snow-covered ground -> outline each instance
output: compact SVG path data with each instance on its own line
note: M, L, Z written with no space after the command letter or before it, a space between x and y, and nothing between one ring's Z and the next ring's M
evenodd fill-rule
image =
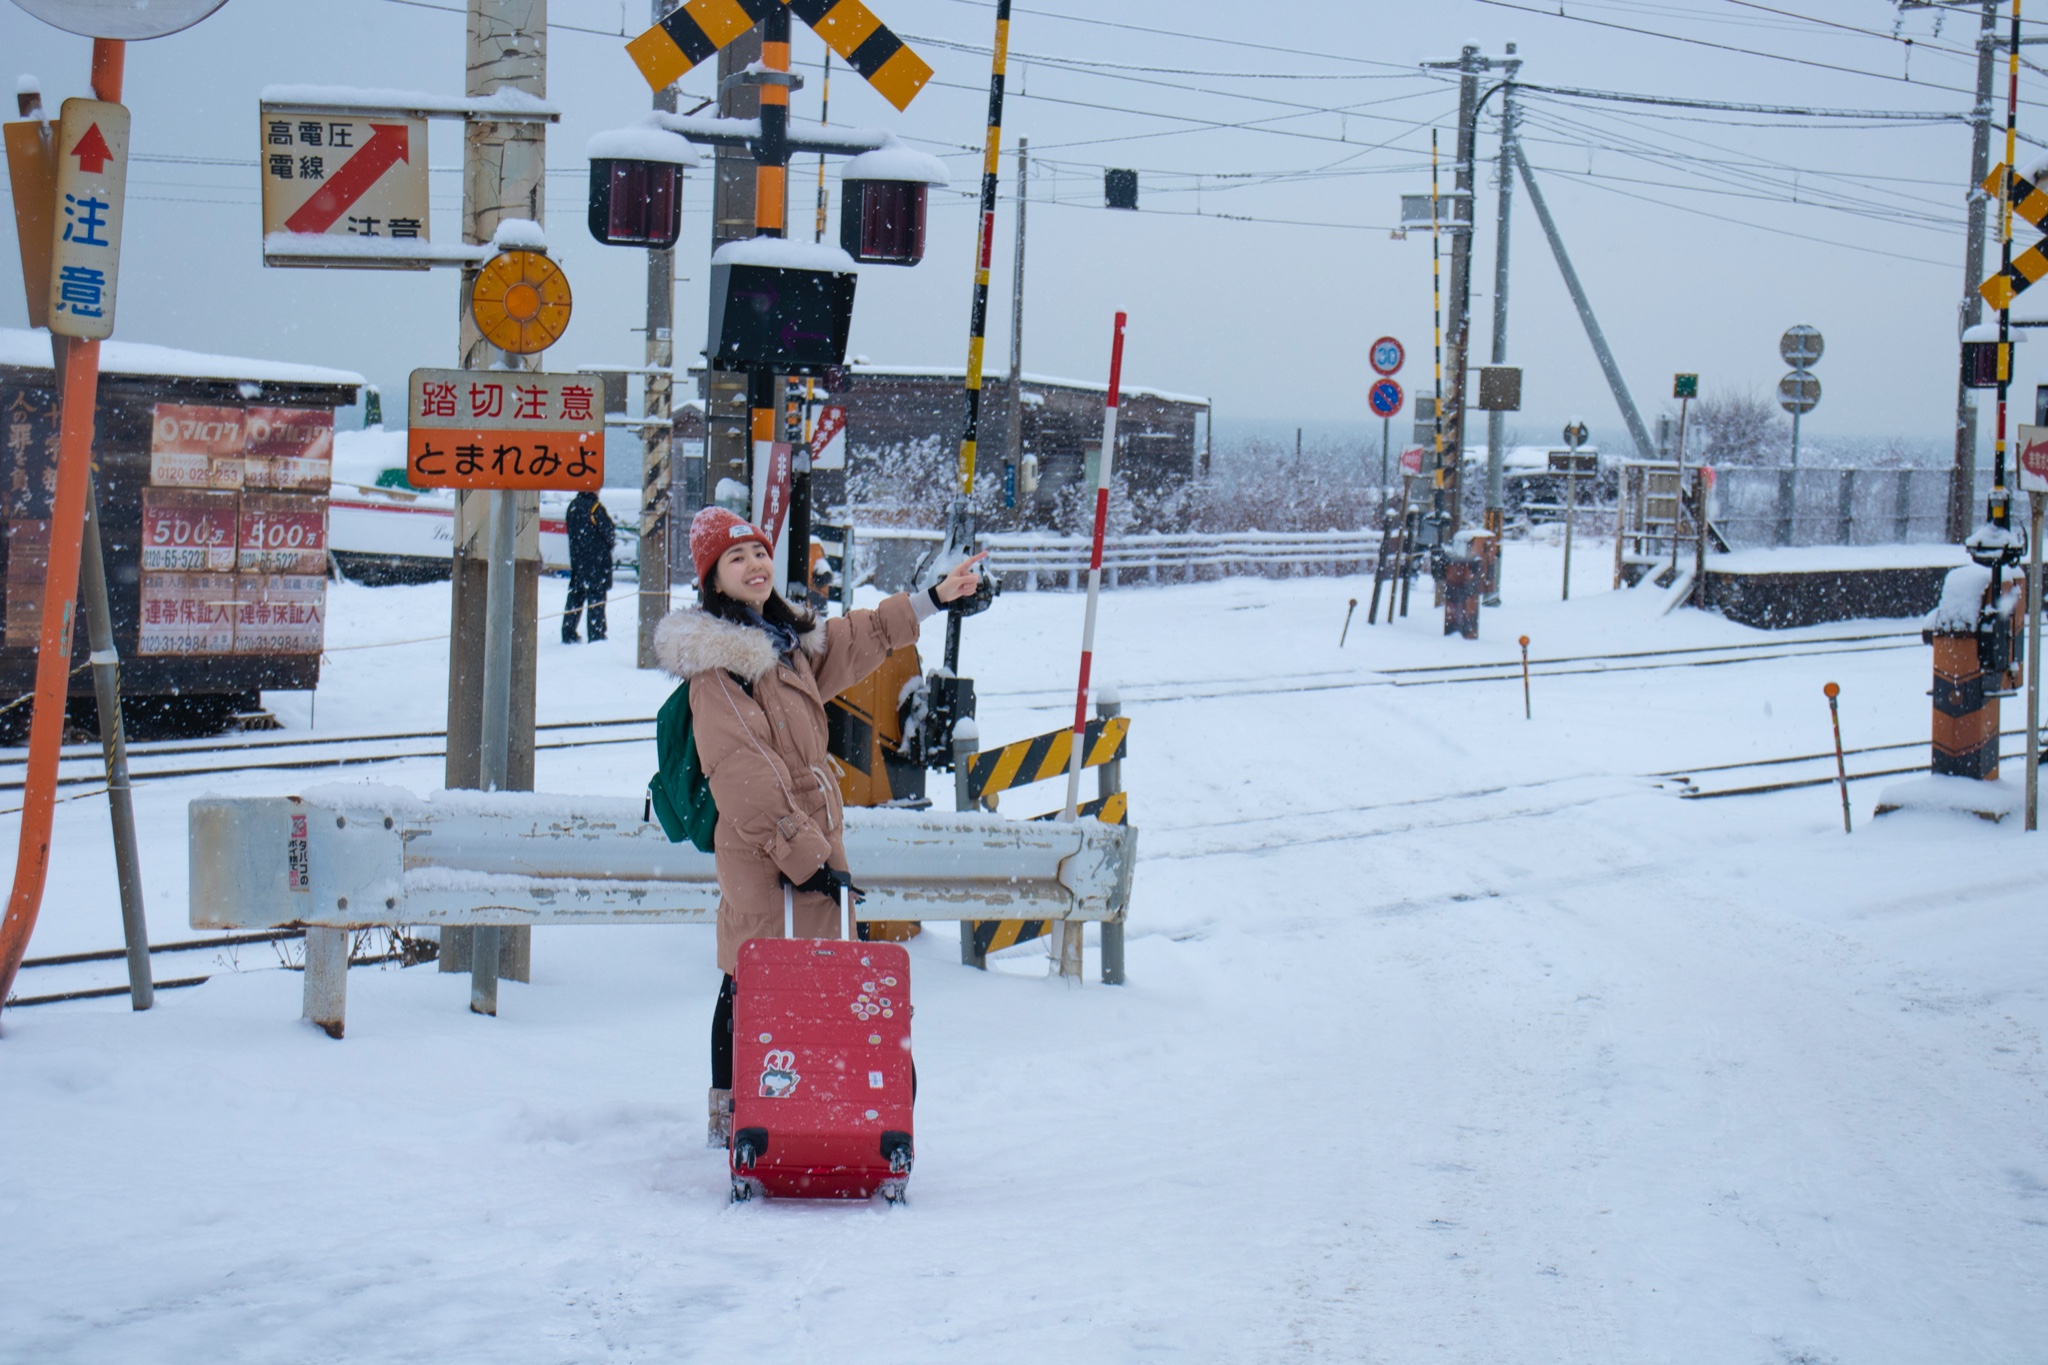
M424 969L352 972L345 1042L298 1023L300 978L249 948L139 1017L120 999L9 1011L0 1051L0 1361L1070 1361L1849 1362L2041 1361L2048 1336L2045 842L1957 815L1870 816L1880 782L1855 787L1856 834L1845 837L1832 788L1688 803L1645 774L1826 748L1825 680L1839 681L1850 745L1925 738L1929 655L1921 646L1736 665L1539 677L1529 721L1518 681L1396 687L1381 669L1511 658L1523 632L1537 657L1907 630L1877 621L1766 635L1664 605L1656 589L1608 593L1600 547L1581 544L1571 603L1557 602L1555 550L1510 546L1506 598L1475 643L1442 638L1424 592L1406 621L1337 633L1364 580L1241 581L1106 595L1097 669L1120 682L1134 723L1126 779L1142 841L1125 987L1062 985L1027 946L985 975L960 967L951 924L915 939L920 1157L906 1208L727 1204L723 1155L702 1148L706 1029L717 982L710 933L693 928L540 929L532 986L505 985L498 1019L468 1015L466 980ZM443 719L445 644L446 609L446 589L334 587L319 732L435 729ZM1077 597L1011 594L966 629L987 744L1053 727L1066 712L1081 618ZM34 955L117 944L119 921L102 803L59 807L56 861ZM605 645L565 648L541 631L541 719L650 715L665 686L633 668L630 599ZM139 795L154 939L186 938L184 804L202 791L277 793L332 776L259 773L144 784ZM652 767L651 745L543 752L543 789L631 794ZM350 774L428 790L441 765L421 758ZM266 699L293 729L309 722L303 694ZM1049 788L1004 803L1019 815L1057 804Z

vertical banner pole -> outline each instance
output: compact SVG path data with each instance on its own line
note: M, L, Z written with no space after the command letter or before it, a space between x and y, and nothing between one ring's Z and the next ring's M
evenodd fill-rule
M1100 586L1107 510L1115 446L1122 356L1127 315L1122 311L1115 314L1109 384L1105 407L1102 443L1098 464L1088 584L1066 796L1061 819L1071 822L1077 818L1079 783L1083 766L1088 697Z

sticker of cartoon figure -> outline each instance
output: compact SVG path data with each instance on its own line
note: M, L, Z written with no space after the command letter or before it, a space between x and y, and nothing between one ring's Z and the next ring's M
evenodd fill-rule
M760 1077L760 1096L766 1098L784 1098L792 1095L800 1080L800 1076L795 1069L795 1055L791 1050L777 1049L767 1053L764 1058L764 1068Z

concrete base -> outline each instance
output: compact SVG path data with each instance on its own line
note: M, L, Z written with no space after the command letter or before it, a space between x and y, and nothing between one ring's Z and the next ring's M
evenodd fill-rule
M1959 546L1918 546L1820 547L1774 551L1752 550L1708 557L1704 604L1737 622L1764 629L1779 629L1856 619L1921 617L1937 605L1947 571L1965 561Z

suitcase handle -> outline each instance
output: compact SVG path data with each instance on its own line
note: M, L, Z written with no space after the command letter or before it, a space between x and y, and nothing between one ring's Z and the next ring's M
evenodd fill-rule
M785 921L784 926L784 938L795 938L793 922L793 887L785 880L783 886L783 894Z

